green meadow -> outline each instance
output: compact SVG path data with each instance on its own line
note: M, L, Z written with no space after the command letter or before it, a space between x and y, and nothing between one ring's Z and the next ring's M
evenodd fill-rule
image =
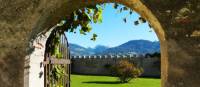
M118 79L116 77L104 76L98 76L82 75L71 75L71 87L160 87L161 82L159 78L139 78L132 80L128 83L123 84L118 82Z

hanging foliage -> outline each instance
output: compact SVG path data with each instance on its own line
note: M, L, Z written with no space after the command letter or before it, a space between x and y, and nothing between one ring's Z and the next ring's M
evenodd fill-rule
M57 31L60 31L55 34L51 35L52 42L49 42L53 45L52 46L50 50L51 56L55 56L56 58L60 59L64 56L63 55L59 50L61 49L59 48L61 33L62 35L65 31L70 32L76 33L76 29L80 28L79 29L79 33L84 35L88 35L86 34L92 31L91 23L102 23L103 19L102 15L103 11L103 9L105 6L105 4L100 4L98 5L93 5L83 8L77 10L71 13L69 17L66 18L56 25L58 26L60 30ZM62 85L58 83L60 82L59 79L65 76L66 76L64 69L64 67L60 65L55 65L51 68L53 69L51 73L51 77L50 81L57 81L57 83L55 84L51 84L50 83L51 87L62 87ZM128 11L128 14L131 15L133 14L133 11L130 9L124 6L120 5L116 3L114 3L113 6L113 8L118 10L118 12ZM141 23L146 23L146 19L139 17L138 20L134 21L134 24L137 25ZM94 33L91 38L91 40L95 41L98 35ZM127 22L127 17L123 18L123 20L126 24Z
M62 26L64 30L68 32L72 32L76 33L76 29L79 27L80 27L79 31L81 35L82 34L85 35L91 31L92 29L91 25L89 24L94 23L102 23L102 18L103 8L103 4L99 5L91 6L87 6L89 7L79 9L73 12L70 16L70 17L65 19L66 23ZM93 35L91 39L93 40L97 40L95 39L94 39Z
M103 19L102 21L103 17L102 16L103 10L106 4L100 4L96 5L91 5L84 8L79 9L71 13L71 14L68 18L64 19L65 21L66 22L62 22L59 24L63 25L63 29L68 32L72 32L76 33L76 29L80 28L79 29L79 33L84 35L88 35L86 34L89 33L92 29L91 25L89 24L94 23L102 23ZM119 14L120 13L124 11L128 11L129 15L132 15L133 12L132 9L128 8L125 6L119 5L121 4L114 3L113 6L114 9L118 10ZM139 17L134 23L134 25L137 25L141 23L146 23L146 19L145 19L141 17ZM95 41L97 36L95 33L95 35L93 34L92 38L90 39ZM123 20L126 24L127 22L127 15Z

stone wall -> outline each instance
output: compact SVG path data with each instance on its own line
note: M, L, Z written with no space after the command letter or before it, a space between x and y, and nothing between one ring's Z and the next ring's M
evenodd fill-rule
M150 58L151 57L146 58L142 56L138 57L132 56L118 55L116 56L72 56L72 73L79 74L99 75L111 75L111 72L105 67L108 65L113 65L117 63L118 61L123 60L127 60L135 64L139 67L143 68L144 72L142 75L142 76L149 77L160 77L160 61L158 57L154 57Z
M0 87L29 87L25 85L30 83L26 81L32 78L23 78L27 76L26 69L29 70L30 67L26 65L27 60L31 59L31 54L35 53L34 50L35 48L33 43L36 38L41 34L45 33L52 27L62 19L67 17L75 10L86 6L93 5L100 3L104 3L113 2L122 4L130 8L141 15L143 17L151 24L159 39L161 46L161 65L162 83L161 87L199 87L200 83L200 45L200 15L200 0L0 0L0 65ZM36 81L35 84L39 84ZM40 87L44 87L41 84Z

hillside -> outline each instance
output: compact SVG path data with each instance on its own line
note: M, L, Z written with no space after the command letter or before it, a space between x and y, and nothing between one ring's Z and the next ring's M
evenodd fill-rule
M69 46L71 55L91 55L95 54L93 51L87 48L85 48L76 44L74 44L70 43Z
M100 53L106 50L107 48L108 50L108 47L100 45L98 45L94 48L87 48L80 46L79 45L70 43L69 46L71 55L92 55L98 53Z
M129 41L123 44L116 47L110 48L100 53L101 54L144 54L149 53L160 52L160 45L158 41L154 42L146 40L133 40Z
M71 55L92 55L96 54L97 55L102 54L100 55L105 55L112 54L110 55L119 54L144 54L149 53L160 52L160 43L157 41L154 42L146 40L133 40L129 41L121 45L114 47L110 48L106 46L98 45L94 48L85 48L81 46L74 44L69 44L71 52Z

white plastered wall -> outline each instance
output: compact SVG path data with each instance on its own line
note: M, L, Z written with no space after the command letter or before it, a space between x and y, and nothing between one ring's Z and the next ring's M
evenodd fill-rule
M25 69L25 74L24 72L25 76L24 87L44 87L44 67L43 63L44 59L45 49L46 42L48 38L51 33L51 31L57 27L58 26L53 26L55 27L52 27L49 31L44 34L39 35L34 41L33 39L32 47L34 47L34 51L29 55L26 58L27 61L25 63L25 67L28 67L26 68Z

